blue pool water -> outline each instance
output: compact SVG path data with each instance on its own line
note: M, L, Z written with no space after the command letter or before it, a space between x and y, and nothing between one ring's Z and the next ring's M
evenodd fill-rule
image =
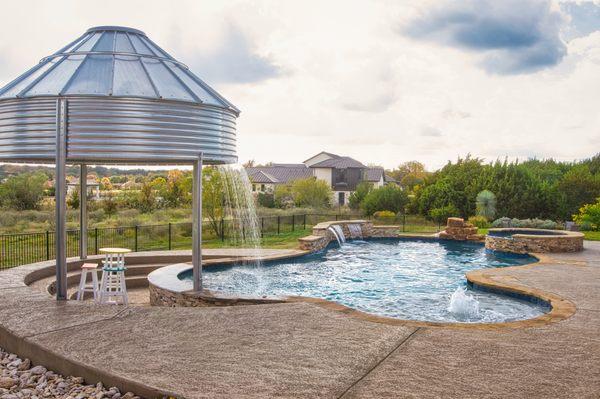
M541 236L545 236L566 235L560 231L534 230L536 229L523 229L519 230L489 230L488 235L496 237L505 237L509 238L516 234L535 235Z
M544 306L502 295L494 294L467 287L465 273L477 269L527 264L536 261L533 257L487 252L482 245L462 242L392 239L382 239L369 241L350 241L339 247L333 243L326 250L297 258L255 265L218 266L205 269L204 276L205 287L211 290L242 296L265 296L270 297L296 295L322 298L333 301L373 314L404 319L446 322L497 322L533 318L548 310ZM191 279L191 273L184 273L178 277L185 280Z

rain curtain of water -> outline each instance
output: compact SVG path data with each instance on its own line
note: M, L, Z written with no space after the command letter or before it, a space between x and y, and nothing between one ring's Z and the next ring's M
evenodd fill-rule
M256 210L255 200L252 191L250 181L245 170L240 164L235 165L224 165L217 168L221 176L223 184L223 219L226 224L228 241L232 246L249 249L252 257L256 257L260 254L261 234L259 220Z

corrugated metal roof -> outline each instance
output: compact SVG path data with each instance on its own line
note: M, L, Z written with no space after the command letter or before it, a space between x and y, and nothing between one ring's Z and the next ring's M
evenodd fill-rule
M53 54L43 59L36 65L0 90L0 99L36 97L41 96L101 96L154 99L162 99L210 105L229 109L239 115L239 110L194 74L183 64L172 57L159 47L142 32L136 29L114 26L98 26L90 29L77 39Z
M295 180L307 178L313 176L312 170L305 166L299 167L271 166L267 166L263 167L257 167L245 168L248 174L250 179L253 183L289 183Z
M363 169L367 167L360 162L350 157L344 157L339 157L325 160L310 166L312 168L342 168L340 169L349 168L359 168Z

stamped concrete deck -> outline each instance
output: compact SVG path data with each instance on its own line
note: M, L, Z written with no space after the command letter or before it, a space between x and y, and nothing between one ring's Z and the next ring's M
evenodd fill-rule
M362 319L309 303L295 303L205 308L168 308L100 306L86 303L57 303L46 295L22 284L26 269L0 272L0 345L61 371L91 379L101 377L110 385L116 375L139 392L150 396L167 393L188 398L382 398L386 397L529 398L600 398L600 243L586 242L584 253L547 256L534 267L499 269L487 273L489 278L534 288L567 298L576 305L576 313L565 320L541 325L493 330L477 328L418 327L413 324L391 325Z

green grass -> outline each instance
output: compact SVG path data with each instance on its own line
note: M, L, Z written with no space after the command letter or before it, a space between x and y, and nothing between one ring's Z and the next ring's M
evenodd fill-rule
M312 229L301 229L290 232L283 232L278 235L273 233L265 235L261 240L261 247L275 249L292 249L298 247L298 238L306 236L311 234ZM222 241L216 238L215 240L203 241L203 248L232 248L239 247L239 245L232 245L228 240Z
M600 231L586 231L584 232L583 232L585 236L585 240L596 241L600 241Z

